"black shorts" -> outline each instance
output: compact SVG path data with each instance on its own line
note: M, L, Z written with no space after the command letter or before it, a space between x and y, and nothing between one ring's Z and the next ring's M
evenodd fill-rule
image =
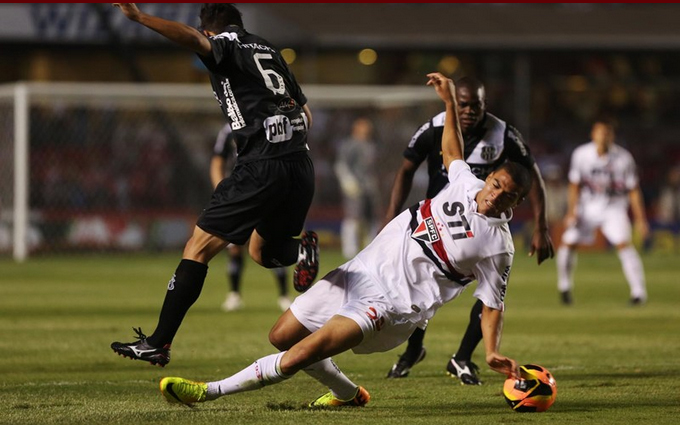
M313 164L306 152L301 152L283 157L253 161L237 165L229 177L221 181L214 191L210 200L197 221L197 227L228 242L241 245L249 239L254 229L267 241L295 237L301 233L313 197L315 180Z

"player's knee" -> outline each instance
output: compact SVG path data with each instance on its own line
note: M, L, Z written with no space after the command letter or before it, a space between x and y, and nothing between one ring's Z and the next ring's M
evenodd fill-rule
M274 326L276 327L272 328L269 334L269 340L272 345L276 348L281 351L286 350L290 348L286 342L285 335L281 328Z

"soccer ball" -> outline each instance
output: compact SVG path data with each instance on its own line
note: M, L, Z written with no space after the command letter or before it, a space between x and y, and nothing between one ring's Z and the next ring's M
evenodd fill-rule
M503 393L507 402L512 409L517 412L541 412L545 411L554 403L557 392L556 382L552 374L546 368L534 364L520 365L521 379L517 380L510 378L505 381L503 388Z

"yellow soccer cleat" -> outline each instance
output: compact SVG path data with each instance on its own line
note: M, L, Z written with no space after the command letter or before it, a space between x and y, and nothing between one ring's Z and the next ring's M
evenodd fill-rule
M364 407L370 400L370 395L367 390L360 386L358 387L356 395L351 400L341 400L336 397L330 392L323 395L310 403L309 406L313 408L318 407L340 407L344 406L355 407Z
M196 382L177 377L165 377L160 382L160 391L168 402L184 404L190 406L194 403L206 401L207 388L207 384L200 382Z

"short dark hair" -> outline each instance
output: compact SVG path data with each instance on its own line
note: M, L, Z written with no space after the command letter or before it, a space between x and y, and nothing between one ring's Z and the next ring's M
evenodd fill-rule
M481 88L484 95L485 91L485 87L483 83L479 80L473 77L466 76L458 79L455 83L455 87L464 87L468 88L470 92L476 92Z
M205 3L201 8L199 15L202 29L218 33L225 29L228 25L235 25L244 29L241 12L236 8L234 4L228 3Z
M532 185L532 178L528 169L519 163L511 161L507 161L498 166L495 171L504 170L509 174L513 181L520 191L520 200L526 197L530 190Z

